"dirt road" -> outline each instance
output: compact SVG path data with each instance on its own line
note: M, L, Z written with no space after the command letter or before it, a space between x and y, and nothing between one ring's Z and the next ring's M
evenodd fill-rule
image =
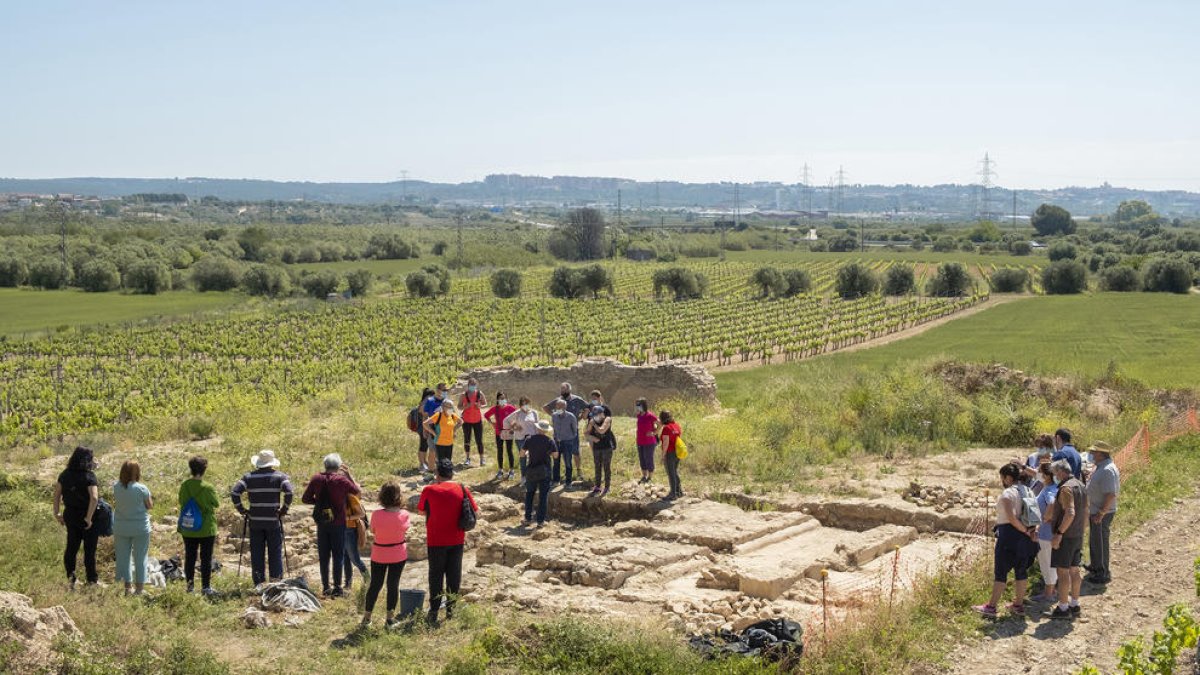
M1154 629L1160 629L1167 606L1178 601L1198 605L1192 572L1200 541L1196 536L1196 523L1200 521L1200 495L1194 494L1160 513L1134 533L1115 543L1113 549L1113 582L1102 590L1085 584L1081 601L1082 617L1073 622L1053 621L1035 611L1025 620L1006 618L989 627L983 640L965 645L950 656L947 662L955 665L950 672L960 675L1009 675L1023 672L1048 675L1073 673L1083 665L1092 664L1108 674L1116 664L1116 651L1120 644L1136 635L1148 638Z

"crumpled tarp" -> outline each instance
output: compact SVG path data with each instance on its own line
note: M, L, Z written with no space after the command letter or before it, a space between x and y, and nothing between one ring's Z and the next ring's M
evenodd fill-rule
M261 588L261 604L264 609L275 611L291 611L316 612L321 609L321 604L317 597L311 592L304 577L295 578L266 584Z
M184 568L179 556L174 556L166 560L159 561L161 571L167 582L185 580ZM221 569L221 563L215 559L212 559L210 567L211 571L215 573ZM199 566L199 560L196 565Z
M711 659L730 655L761 656L769 660L780 660L791 657L799 657L803 651L803 629L800 624L786 619L771 619L755 623L743 630L740 634L723 630L713 634L692 637L689 641L689 646Z

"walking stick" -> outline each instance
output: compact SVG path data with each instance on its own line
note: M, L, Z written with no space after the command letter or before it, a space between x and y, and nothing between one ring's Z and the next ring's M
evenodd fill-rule
M240 575L248 530L248 524L249 516L244 514L243 521L243 529L241 541L239 549L239 555L237 576L240 580Z
M284 528L282 517L280 517L279 520L281 531L281 540L283 545L285 569L285 576L290 576L290 558L286 542L286 532Z

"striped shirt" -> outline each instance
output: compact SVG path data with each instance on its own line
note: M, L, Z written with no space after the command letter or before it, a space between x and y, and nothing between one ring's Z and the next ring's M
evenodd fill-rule
M283 494L283 507L290 507L293 497L293 489L287 475L272 468L264 468L245 474L234 486L231 492L231 498L238 512L249 517L251 529L275 529L281 527L278 514L280 507L280 495ZM242 493L248 493L250 506L248 512L244 507L242 501Z

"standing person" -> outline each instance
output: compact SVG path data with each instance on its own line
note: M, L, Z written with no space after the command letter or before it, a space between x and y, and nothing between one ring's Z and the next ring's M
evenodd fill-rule
M283 531L282 520L287 513L293 500L293 488L288 475L278 470L280 463L273 450L265 449L250 458L253 469L236 482L231 491L230 495L235 508L244 520L244 530L248 531L251 561L252 580L256 587L268 580L275 582L282 580L284 572L283 559ZM243 505L242 494L248 495L249 510Z
M551 460L558 460L559 450L549 435L554 427L549 421L543 420L536 423L537 433L527 438L521 453L527 461L526 469L525 526L533 524L533 509L535 493L540 491L537 509L537 527L541 528L545 524L551 478Z
M1042 433L1034 438L1035 451L1027 456L1024 462L1023 473L1029 486L1038 495L1045 484L1041 479L1040 464L1051 462L1054 451L1054 443L1053 438L1050 434Z
M1111 582L1110 551L1110 531L1112 522L1117 509L1117 502L1120 489L1120 473L1112 458L1112 448L1107 442L1099 441L1088 448L1096 465L1085 487L1089 508L1089 575L1085 580L1092 584L1103 585Z
M471 467L471 438L474 434L479 455L479 467L485 466L485 461L483 439L483 406L487 405L486 397L479 390L477 380L473 377L468 379L466 391L459 398L458 406L461 411L465 454L466 458L465 463L466 467Z
M317 539L320 573L324 597L343 597L342 580L345 540L346 505L349 495L360 495L360 488L354 480L349 468L337 453L331 453L323 458L324 471L316 474L311 478L302 497L302 503L313 505L313 518L317 525ZM332 586L330 582L330 568L332 562Z
M565 462L565 488L569 489L573 479L575 466L579 456L579 419L576 413L571 412L567 401L561 398L555 400L555 409L551 416L551 423L553 430L554 442L558 450L559 456L554 458L551 480L552 484L559 482L562 475L560 472L561 464Z
M1004 489L997 501L996 509L994 571L991 596L988 603L972 608L987 618L997 617L997 606L1006 587L1009 572L1014 572L1014 600L1008 607L1009 612L1020 617L1025 613L1024 604L1028 570L1036 554L1035 544L1036 528L1027 528L1020 519L1022 496L1019 485L1022 473L1022 466L1015 461L1001 467L1000 474Z
M216 512L219 502L215 486L203 480L208 464L206 457L194 456L188 462L191 477L182 483L179 490L178 499L181 516L177 523L177 528L183 539L185 549L184 572L188 593L193 592L196 562L199 557L202 592L206 597L214 594L211 584L213 550L217 533ZM190 519L186 518L190 511L194 516Z
M500 480L504 479L504 451L501 446L506 447L509 468L507 476L510 480L514 475L516 464L513 448L513 433L505 428L504 423L508 416L516 411L517 407L509 404L505 395L502 391L497 391L496 396L496 403L484 413L484 417L492 426L495 437L498 470L494 478Z
M1080 454L1072 444L1072 434L1067 428L1061 428L1056 431L1053 439L1056 450L1052 456L1051 461L1065 460L1070 464L1073 477L1078 480L1082 480L1082 458Z
M58 522L66 529L67 538L63 561L70 588L74 589L76 585L76 566L79 549L83 547L86 582L90 585L99 585L96 558L99 528L93 528L93 521L99 502L98 483L94 473L95 463L93 450L80 446L75 448L65 468L59 475L55 484L53 500L53 512Z
M429 394L424 399L422 406L422 435L425 440L427 450L434 449L436 444L436 435L424 423L430 417L441 411L443 403L446 399L448 387L445 383L437 383L435 390L426 390ZM431 465L426 462L424 472L429 473ZM436 462L437 457L433 458Z
M1058 493L1052 507L1052 544L1051 563L1056 568L1057 580L1058 603L1051 613L1049 618L1059 620L1072 620L1081 614L1079 603L1082 580L1081 572L1083 536L1088 510L1086 491L1082 483L1074 477L1071 464L1064 458L1052 462L1051 469L1058 484Z
M429 625L437 626L439 609L444 605L447 619L452 618L454 605L460 589L462 560L466 533L459 525L464 500L468 501L472 510L478 512L477 507L471 494L463 484L453 482L454 466L450 460L439 460L437 464L437 478L435 483L423 488L417 508L426 515L426 539L428 555L430 610L426 620Z
M435 400L435 391L427 387L422 390L421 400L418 404L410 413L410 417L416 417L408 422L411 429L415 425L414 431L418 434L419 442L418 450L419 468L422 473L428 473L430 470L427 453L430 448L430 441L423 424L430 414L426 412L426 407Z
M663 462L667 472L670 488L668 499L675 499L683 497L683 493L679 476L679 459L676 453L676 445L681 435L681 428L669 411L664 410L659 412L659 418L662 426L660 432L662 439Z
M1057 571L1051 563L1053 531L1051 508L1057 497L1058 488L1048 461L1039 466L1042 488L1038 495L1037 503L1043 516L1043 523L1038 529L1038 540L1039 546L1038 563L1045 586L1041 594L1032 599L1039 602L1051 602L1057 599Z
M505 419L504 427L512 433L515 444L519 450L523 449L526 440L537 433L537 423L539 419L538 412L532 409L530 398L523 396L519 400L519 408ZM519 461L521 477L521 485L525 486L525 475L527 463L527 457L521 451Z
M370 625L372 613L380 591L386 582L387 589L385 626L392 628L395 624L394 614L398 603L400 578L407 560L406 536L409 526L410 514L401 507L403 503L400 485L395 479L391 479L380 488L379 501L383 508L372 513L370 519L370 526L374 539L370 555L371 565L370 584L366 595L362 625Z
M343 562L344 578L344 591L350 593L352 586L353 571L356 567L363 576L365 582L369 582L371 577L366 564L361 560L360 549L366 544L367 515L358 496L354 495L347 496L344 544L344 558Z
M424 425L433 440L438 460L446 459L452 461L453 447L455 433L462 421L460 416L456 413L454 403L447 398L442 400L441 408L424 421Z
M612 420L602 405L594 407L586 429L585 434L592 445L595 478L591 496L603 496L607 494L611 486L611 464L616 445L615 435L611 428Z
M638 398L635 403L636 417L636 441L638 452L639 464L643 475L640 483L650 483L655 469L655 453L659 440L658 435L661 428L659 418L649 411L647 399L643 398Z
M598 390L592 390L590 393L590 406L584 410L584 414L590 415L595 413L595 409L598 405L602 409L606 416L610 418L612 417L612 411L606 403L603 394Z
M586 400L572 392L572 386L570 382L562 382L560 386L560 396L552 400L543 406L543 411L547 414L552 415L557 408L557 404L560 400L565 403L567 411L578 418L582 418L590 408ZM594 393L598 395L599 391Z
M150 490L140 482L140 464L135 460L128 460L122 465L118 480L113 486L114 499L113 508L113 532L116 561L116 580L124 582L124 593L143 594L146 577L146 561L150 540L151 526L149 512L153 505Z

